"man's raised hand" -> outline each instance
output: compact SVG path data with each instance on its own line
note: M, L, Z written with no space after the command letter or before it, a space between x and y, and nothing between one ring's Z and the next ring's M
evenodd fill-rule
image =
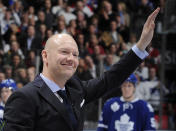
M137 41L137 46L141 51L142 49L142 51L146 49L146 48L150 43L153 37L155 25L155 19L159 12L160 8L157 8L154 12L150 14L150 15L147 19L144 25L141 36L138 42Z

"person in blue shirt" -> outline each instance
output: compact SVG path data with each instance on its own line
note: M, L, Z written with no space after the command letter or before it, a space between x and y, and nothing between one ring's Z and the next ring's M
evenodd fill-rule
M155 131L155 121L154 116L153 109L150 104L149 105L146 101L140 100L137 98L135 98L135 85L137 81L136 75L132 74L131 74L127 80L121 85L122 96L119 98L120 97L115 97L108 100L104 105L100 119L98 125L97 131L147 131L145 130Z
M7 79L3 80L0 84L0 95L1 99L0 106L0 122L2 120L4 112L4 108L5 104L7 101L7 100L9 97L13 92L13 91L17 89L16 82L12 79Z

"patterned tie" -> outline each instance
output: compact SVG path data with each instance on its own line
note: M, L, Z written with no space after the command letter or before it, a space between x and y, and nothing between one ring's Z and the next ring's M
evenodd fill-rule
M74 130L76 130L77 125L77 121L74 114L73 110L69 101L65 90L60 90L57 92L62 99L63 99L63 103L64 103L67 109L71 122L72 125Z

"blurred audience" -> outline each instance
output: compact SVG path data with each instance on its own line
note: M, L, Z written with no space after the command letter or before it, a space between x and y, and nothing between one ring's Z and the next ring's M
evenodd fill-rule
M26 83L33 80L39 71L42 64L40 57L41 50L44 48L46 41L50 36L56 33L68 33L74 37L78 45L79 53L79 66L77 72L78 77L83 80L88 80L100 76L103 72L107 70L114 64L136 44L143 26L144 22L151 11L159 5L161 9L160 14L156 22L156 33L161 33L161 28L163 24L164 8L166 4L166 0L153 1L155 0L136 0L132 1L124 0L105 0L101 1L95 0L76 0L78 1L70 0L42 0L32 1L16 0L4 1L0 0L0 82L6 79L14 79L18 88L22 88ZM154 38L147 50L151 53L142 64L138 68L135 73L138 79L138 82L136 86L136 95L141 99L149 101L155 110L155 114L157 114L159 109L161 90L163 93L163 97L171 98L168 93L170 93L167 88L169 88L172 84L172 93L175 93L175 87L174 82L167 82L170 84L164 85L158 76L160 69L161 58L160 50L155 47L157 42ZM93 117L87 114L86 119L97 121L97 101L92 105L94 108L89 107L87 111L88 113L93 113ZM173 117L169 117L170 121L175 120L174 111L176 112L174 104L166 104L168 109L173 113L172 115L168 113L168 117L173 115ZM171 123L172 129L176 128L176 124Z

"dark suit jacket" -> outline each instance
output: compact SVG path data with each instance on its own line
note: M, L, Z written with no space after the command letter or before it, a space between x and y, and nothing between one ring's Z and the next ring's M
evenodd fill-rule
M18 90L11 95L6 104L4 116L4 119L6 122L4 131L73 131L69 119L68 114L64 106L55 95L49 88L41 78L40 76L37 76L34 81L28 84L24 87ZM85 105L99 98L107 92L120 85L136 68L142 61L141 59L137 57L133 51L129 51L127 55L124 57L108 71L104 75L99 78L86 81L80 81L77 77L73 76L66 84L66 88L70 100L78 121L78 126L77 131L81 131L83 128L83 116Z

